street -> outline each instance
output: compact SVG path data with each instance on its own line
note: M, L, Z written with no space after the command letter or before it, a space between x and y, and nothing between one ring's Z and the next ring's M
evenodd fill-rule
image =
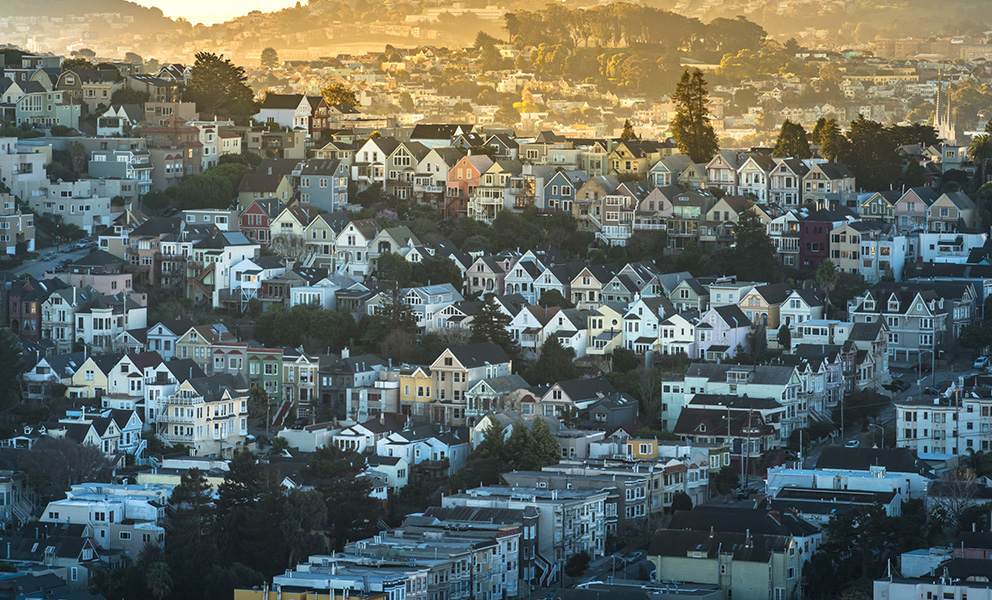
M18 267L11 270L17 276L28 274L37 279L42 279L45 271L52 271L60 261L67 259L75 260L91 253L95 249L91 248L86 248L67 253L58 252L54 259L47 261L40 258L30 261L26 261ZM50 247L38 252L42 256L53 251Z

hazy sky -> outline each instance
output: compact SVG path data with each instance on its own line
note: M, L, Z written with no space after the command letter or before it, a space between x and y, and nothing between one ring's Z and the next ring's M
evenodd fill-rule
M295 5L297 0L131 0L138 4L146 6L158 6L168 17L183 17L194 23L201 22L208 24L226 20L235 16L243 15L252 10L272 11ZM300 3L306 4L305 0Z

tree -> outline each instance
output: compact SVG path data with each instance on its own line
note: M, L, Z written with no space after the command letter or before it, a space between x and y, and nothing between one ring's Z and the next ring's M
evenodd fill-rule
M729 465L723 467L713 476L712 483L717 494L725 494L730 492L737 488L739 484L739 477L735 469Z
M211 176L206 173L188 175L183 178L177 190L176 195L177 206L182 210L204 208L226 209L231 206L233 199L233 190L225 179Z
M453 285L456 289L461 288L463 281L462 273L451 259L441 256L428 256L412 266L411 281L424 285L434 285L446 283Z
M231 118L241 123L246 123L249 116L257 111L252 90L247 85L247 76L243 68L232 63L230 59L225 59L222 55L206 52L200 52L196 54L189 82L183 96L185 101L194 101L202 119L215 116Z
M853 173L859 186L869 190L887 189L896 183L901 172L897 147L888 131L878 122L865 119L862 114L851 123L847 136L847 142L840 150L837 156Z
M9 328L2 328L0 332L0 407L9 408L20 401L20 387L18 383L21 374L26 366L24 359L24 351L19 339Z
M826 257L820 264L816 272L816 279L820 288L824 291L825 295L827 310L829 310L830 298L830 293L834 290L838 283L838 271L835 263L830 259Z
M544 292L539 299L538 304L544 308L555 306L565 309L574 308L574 304L564 297L561 292L555 289L549 289Z
M141 200L147 208L154 210L162 210L168 207L172 201L164 191L160 190L152 190L143 196Z
M321 95L329 105L335 106L340 105L345 105L353 107L358 106L359 102L354 91L339 83L335 83L325 87L321 91Z
M54 498L60 496L73 485L89 481L105 481L109 479L113 470L112 464L98 447L88 444L81 444L70 438L41 437L31 449L23 453L20 458L20 466L26 473L33 488L44 498Z
M548 425L543 419L536 418L531 426L531 434L533 438L533 456L534 470L539 470L544 467L556 464L560 461L561 453L561 447L556 437L552 434Z
M637 140L637 137L631 124L629 120L625 120L622 133L621 132L620 138L622 141L626 141Z
M284 346L297 347L302 346L309 352L338 351L351 341L358 330L351 314L345 311L329 311L315 305L297 305L288 310L279 305L265 312L255 320L254 332L257 339L268 347L280 347Z
M115 105L130 104L135 104L142 105L148 101L150 97L149 93L128 88L121 88L113 93L111 99L111 104Z
M612 354L612 371L619 373L627 373L638 368L640 362L635 354L631 351L624 348L616 348Z
M977 169L978 179L978 185L983 185L986 181L986 169L988 161L992 158L992 135L987 134L983 134L974 137L969 147L968 152L969 156L979 169Z
M321 532L327 527L327 507L318 491L308 491L292 490L287 497L280 524L289 549L288 566L292 567L296 565L298 560L324 549Z
M404 258L398 254L389 252L380 255L376 265L377 269L377 275L380 280L388 280L395 281L399 287L407 287L411 281L412 271L412 264Z
M168 565L164 562L159 561L152 564L148 569L146 573L146 585L150 594L157 600L161 600L170 594L173 584L173 580Z
M62 71L71 70L94 70L96 65L86 58L71 58L63 60Z
M210 566L216 563L220 557L214 532L216 510L212 500L212 492L202 472L197 469L192 469L182 476L180 483L173 491L171 498L171 512L166 523L166 537L165 556L171 573L181 573L183 577L174 579L172 589L177 598L204 598L203 590L208 578Z
M260 59L260 65L265 69L272 70L278 67L279 63L278 53L273 47L267 47L261 52Z
M486 294L483 304L476 313L471 324L472 341L476 343L480 342L491 341L501 348L512 357L517 353L517 346L510 333L509 326L512 321L511 317L502 310L494 294Z
M347 542L372 535L377 529L376 523L379 513L379 505L370 495L372 487L370 478L360 475L364 467L364 458L357 456L349 456L334 446L329 444L316 450L302 472L310 479L314 488L323 499L327 510L327 531L332 547L338 551L342 550Z
M818 137L820 146L819 153L824 159L831 161L837 159L847 144L847 140L842 133L839 124L835 118L831 118L825 122ZM817 136L814 136L814 143L816 143Z
M676 107L676 115L672 123L672 134L681 152L687 155L695 162L708 162L719 150L716 136L709 118L708 102L705 78L699 68L691 71L686 69L677 85L672 100Z
M564 574L570 577L577 578L582 576L588 568L590 563L590 559L589 554L585 551L584 551L571 555L567 560L564 567Z
M820 117L815 124L811 136L811 140L814 145L821 145L824 141L824 134L827 128L827 119L824 117Z
M733 258L735 274L742 279L756 281L767 280L770 274L774 274L778 266L774 244L771 240L763 223L753 211L746 210L739 217L733 229L734 241L734 251Z
M787 118L782 126L775 146L772 155L775 157L789 157L793 158L806 159L811 157L811 153L806 130L798 123L794 123Z
M779 345L787 351L791 349L791 332L788 326L783 323L780 327L778 331L777 337Z
M575 378L574 353L571 349L564 348L558 340L557 336L551 335L541 348L540 354L532 369L528 380L532 383L551 383L568 380Z
M681 510L686 510L691 511L693 508L692 500L685 492L679 491L673 495L671 507L672 511Z

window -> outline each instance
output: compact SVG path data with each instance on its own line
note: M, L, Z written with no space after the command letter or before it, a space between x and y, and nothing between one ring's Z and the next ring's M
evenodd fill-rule
M120 539L126 541L132 540L131 539L131 532L121 531L120 534Z

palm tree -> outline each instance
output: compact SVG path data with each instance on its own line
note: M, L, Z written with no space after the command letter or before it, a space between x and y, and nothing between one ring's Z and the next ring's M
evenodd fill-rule
M970 145L968 151L969 156L978 167L979 171L979 179L978 186L985 184L986 162L992 158L992 135L988 134L983 134L974 137Z
M157 600L161 600L170 594L172 590L173 581L167 565L163 562L156 562L151 565L146 573L146 586L153 597Z
M825 293L825 318L829 310L830 302L830 293L836 287L838 280L838 272L835 264L828 258L822 261L816 272L816 278L821 288Z

